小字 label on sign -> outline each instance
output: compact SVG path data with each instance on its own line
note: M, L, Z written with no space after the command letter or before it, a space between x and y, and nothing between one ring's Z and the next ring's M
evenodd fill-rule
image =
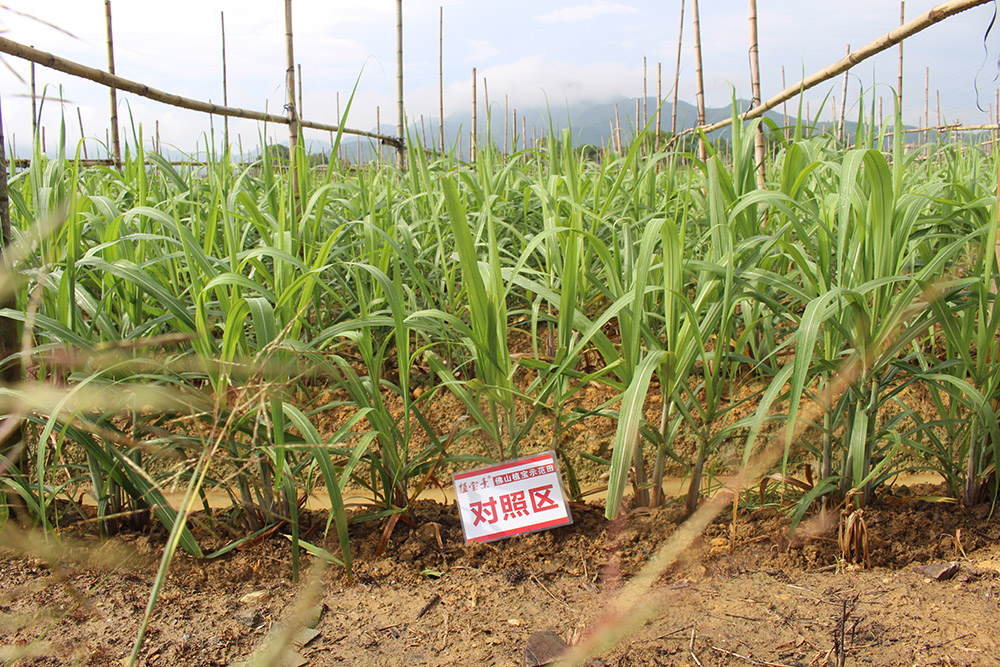
M563 495L559 468L553 452L549 451L466 472L457 473L453 476L460 515L467 542L482 542L500 539L519 534L544 530L572 523L572 517Z

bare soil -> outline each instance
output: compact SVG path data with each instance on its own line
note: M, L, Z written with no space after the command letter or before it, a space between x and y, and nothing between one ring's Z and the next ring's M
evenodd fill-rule
M465 544L455 507L421 501L410 525L399 520L383 555L374 553L385 524L370 522L351 529L356 575L350 582L341 568L331 567L313 585L292 582L289 541L278 534L208 562L177 554L152 618L139 663L145 665L227 665L247 661L269 646L287 645L276 664L347 665L524 665L527 639L535 632L550 631L570 645L599 626L607 604L626 581L643 567L683 518L677 506L632 512L627 520L610 523L596 505L573 504L573 525L489 544ZM649 597L663 611L588 664L599 665L991 665L1000 664L1000 524L986 505L967 511L951 504L920 501L915 494L933 495L933 489L889 489L864 515L872 564L866 568L843 563L834 522L827 529L808 521L789 539L788 518L771 507L738 516L733 544L731 518L712 524L689 554L657 581ZM126 534L103 543L90 535L69 530L49 549L35 547L31 556L4 546L0 553L0 657L8 661L16 650L31 653L19 665L118 665L131 652L166 538L159 532ZM956 576L941 582L913 569L916 565L958 562ZM335 545L320 534L326 515L309 514L310 539L334 552ZM198 536L210 548L214 538L203 533ZM311 579L305 564L302 581Z

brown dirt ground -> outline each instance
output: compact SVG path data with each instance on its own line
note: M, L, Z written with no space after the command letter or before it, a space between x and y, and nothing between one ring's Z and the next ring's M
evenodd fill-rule
M296 644L277 664L346 665L523 665L525 642L534 631L552 631L571 644L595 628L617 590L645 565L682 519L678 507L633 512L624 522L607 523L599 506L573 504L573 525L489 544L465 545L455 508L422 500L414 514L415 528L398 521L384 555L373 553L384 525L372 522L352 528L356 578L350 583L340 568L328 569L312 590L291 581L289 541L278 535L208 562L177 555L154 613L139 663L145 665L226 665L245 661L275 638ZM806 525L789 541L788 518L771 507L738 516L736 546L731 546L729 521L714 522L684 558L658 579L642 605L658 612L614 647L592 658L591 665L836 665L839 651L848 665L1000 665L1000 543L1000 523L985 504L968 512L952 504L924 502L906 488L887 493L865 513L872 567L844 566L837 544L835 525L824 532L815 524ZM165 543L163 534L126 534L102 544L91 536L67 530L60 547L34 548L32 555L0 547L0 658L10 660L16 650L33 654L19 665L117 665L130 652ZM956 560L961 565L956 577L940 582L914 570L914 565ZM313 637L281 631L283 622L297 631L314 624ZM321 527L326 515L310 514L305 520ZM843 627L843 651L834 638ZM211 536L199 535L210 548Z

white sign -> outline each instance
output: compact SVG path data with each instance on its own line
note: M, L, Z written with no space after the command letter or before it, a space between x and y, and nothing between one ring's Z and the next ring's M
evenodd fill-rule
M563 495L559 468L553 451L549 451L453 475L458 506L467 542L486 542L525 533L544 530L572 523L572 517Z

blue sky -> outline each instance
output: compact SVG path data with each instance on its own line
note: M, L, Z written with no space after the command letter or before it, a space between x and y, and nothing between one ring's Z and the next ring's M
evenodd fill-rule
M664 96L670 95L676 58L680 0L650 2L634 0L574 0L562 1L404 0L404 65L407 112L411 119L437 119L438 7L444 7L445 113L469 112L472 66L478 67L481 106L483 76L487 79L492 104L502 106L505 94L513 106L529 106L642 95L643 55L648 59L648 94L656 95L656 63L662 63ZM280 112L284 94L284 3L279 0L172 1L114 0L113 5L117 73L156 88L194 98L221 102L220 12L225 12L230 105ZM335 123L337 91L343 106L356 81L359 89L347 126L371 129L379 105L383 125L395 124L395 0L294 0L295 53L304 77L303 117ZM988 4L942 22L908 41L905 46L904 121L916 125L923 118L926 68L930 68L930 120L937 122L936 92L940 91L942 118L969 124L990 122L986 110L995 99L1000 26L983 42L995 6ZM859 47L898 25L900 6L898 0L843 0L830 4L799 0L760 0L758 11L763 98L780 92L782 65L789 85L844 56L846 44ZM6 37L94 67L106 67L103 0L9 0L0 17ZM747 4L730 0L701 0L701 26L708 105L727 105L733 90L749 99ZM58 96L61 84L64 103L48 102L42 115L50 145L58 134L60 114L65 113L70 147L79 140L78 107L87 136L105 139L109 100L105 88L37 67L37 90L48 84L48 96ZM131 116L149 138L158 119L162 141L187 151L205 145L208 117L122 94L122 116ZM29 65L8 56L0 74L0 89L5 133L15 135L19 154L27 148L30 132ZM895 47L851 71L848 104L853 107L861 90L889 101L896 80L897 54ZM679 95L692 103L696 95L690 0L686 9ZM262 127L251 121L231 121L232 136L241 135L245 146L256 146ZM841 78L807 95L814 114L826 93L841 97ZM936 2L908 0L907 19L928 11ZM10 10L22 11L73 32L74 39ZM269 136L284 138L283 128L268 128Z

